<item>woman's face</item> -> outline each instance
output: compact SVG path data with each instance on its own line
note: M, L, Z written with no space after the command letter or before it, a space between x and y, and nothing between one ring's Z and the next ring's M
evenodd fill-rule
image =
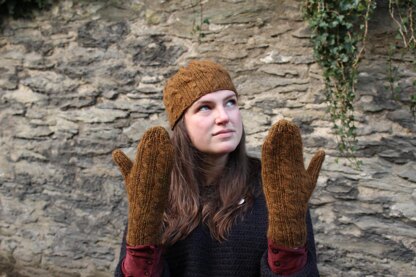
M234 92L229 90L222 90L204 95L191 105L184 114L185 125L193 146L203 153L217 155L222 155L227 154L235 150L239 143L242 137L243 128L241 115L237 103L237 98Z

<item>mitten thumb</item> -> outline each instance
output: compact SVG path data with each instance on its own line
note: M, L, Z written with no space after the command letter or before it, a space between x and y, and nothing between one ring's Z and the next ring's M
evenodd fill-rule
M133 165L132 161L130 160L124 152L119 149L117 149L112 152L112 156L114 161L117 165L124 178L126 179Z
M311 189L312 192L314 188L315 188L317 180L318 179L322 164L325 158L325 151L323 150L318 150L317 154L316 152L315 154L311 160L308 167L307 172L312 181L311 184L312 188Z

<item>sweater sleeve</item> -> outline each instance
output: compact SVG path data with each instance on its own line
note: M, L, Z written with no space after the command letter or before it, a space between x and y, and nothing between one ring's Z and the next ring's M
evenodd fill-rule
M306 221L307 227L307 244L306 242L307 250L307 260L305 266L299 271L290 275L292 277L312 277L319 276L319 272L318 272L316 256L315 243L312 224L310 214L308 209ZM261 264L261 276L264 277L289 276L287 275L280 275L273 273L269 266L268 261L268 250L266 250L262 257Z
M161 258L161 252L163 251L155 246L150 245L134 247L129 247L126 243L127 226L126 226L123 237L120 253L120 258L114 274L115 277L134 276L155 276L168 277L170 276L167 263ZM130 271L137 273L137 275L133 274L125 274L125 270Z

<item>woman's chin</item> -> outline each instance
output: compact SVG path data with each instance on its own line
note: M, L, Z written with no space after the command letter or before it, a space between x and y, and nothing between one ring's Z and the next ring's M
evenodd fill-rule
M211 152L211 154L220 156L223 155L227 155L232 152L236 149L236 146L230 145L232 146L229 146L225 147L225 146L218 149L215 149L215 150Z

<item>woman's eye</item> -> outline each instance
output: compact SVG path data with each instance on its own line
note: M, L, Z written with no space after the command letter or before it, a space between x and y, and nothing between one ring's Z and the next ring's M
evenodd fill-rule
M237 103L235 99L230 99L232 100L228 100L226 103L227 108L228 107L232 107L236 105Z
M207 105L203 105L199 107L198 110L199 111L205 111L209 110L209 107Z

